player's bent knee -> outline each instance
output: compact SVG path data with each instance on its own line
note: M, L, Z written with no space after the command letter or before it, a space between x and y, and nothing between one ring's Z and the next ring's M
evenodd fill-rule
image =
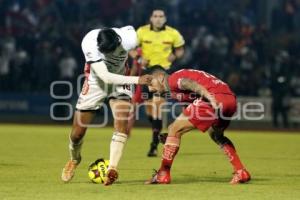
M173 122L173 123L169 125L168 130L168 136L173 136L180 137L181 135L180 131L181 129L181 128L177 123Z
M126 133L127 131L127 121L125 120L115 120L114 125L114 129L117 131L122 133Z
M72 132L77 135L81 135L85 133L87 129L87 127L84 127L79 125L75 125L73 128Z
M169 125L168 128L168 136L170 136L174 135L174 132L173 123Z

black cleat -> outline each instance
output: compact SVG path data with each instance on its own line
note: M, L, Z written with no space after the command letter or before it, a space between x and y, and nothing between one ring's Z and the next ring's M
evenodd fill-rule
M159 141L157 137L157 141L152 141L150 145L150 149L147 155L149 157L157 157L157 150L159 142Z
M157 149L155 148L156 149L152 148L151 148L148 153L147 156L150 157L157 157Z
M156 143L152 142L150 146L150 149L147 155L149 157L157 157L157 149L158 143Z

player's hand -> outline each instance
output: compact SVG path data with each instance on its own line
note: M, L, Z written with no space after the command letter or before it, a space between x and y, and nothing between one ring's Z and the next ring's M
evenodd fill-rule
M152 82L153 76L151 75L146 75L148 74L141 76L140 75L138 82L139 85L151 85L151 80Z

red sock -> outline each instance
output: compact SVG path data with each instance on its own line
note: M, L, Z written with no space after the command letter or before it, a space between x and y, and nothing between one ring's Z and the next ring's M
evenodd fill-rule
M224 152L227 156L233 167L235 171L239 170L244 168L243 164L242 164L238 155L236 152L236 151L233 146L232 146L228 144L224 144L222 148Z
M162 160L160 169L169 171L170 170L174 159L179 149L180 139L176 137L167 137L167 139L163 149Z

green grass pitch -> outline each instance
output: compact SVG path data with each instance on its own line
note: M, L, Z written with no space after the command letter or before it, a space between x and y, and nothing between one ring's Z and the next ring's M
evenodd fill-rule
M228 184L232 176L232 169L227 159L220 150L209 138L207 134L201 134L196 131L191 132L183 137L181 148L173 166L172 175L172 185L144 185L143 182L151 176L153 168L158 168L160 164L160 157L147 159L146 154L149 146L150 134L150 129L135 128L127 145L119 167L120 176L117 183L109 187L89 182L87 175L88 165L97 158L102 157L108 158L112 128L94 128L88 130L84 143L82 155L83 159L71 183L65 184L60 181L61 170L69 157L67 149L70 127L66 126L13 125L0 125L0 200L20 200L24 199L53 200L112 199L124 200L169 199L175 200L190 199L209 199L248 200L269 199L273 200L300 199L300 134L282 133L273 134L266 132L265 134L248 132L230 131L226 133L234 142L242 160L252 174L253 179L249 184L233 185Z

